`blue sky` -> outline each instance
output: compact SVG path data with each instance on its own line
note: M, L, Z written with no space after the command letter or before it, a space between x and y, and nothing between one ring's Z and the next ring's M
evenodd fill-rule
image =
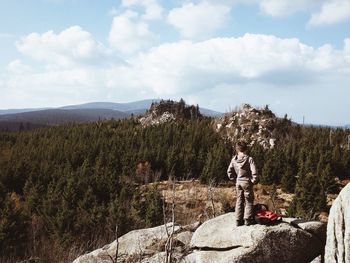
M268 105L282 117L286 112L295 122L301 122L304 115L307 122L335 125L350 123L348 98L350 94L350 0L202 0L124 0L120 1L112 0L5 0L0 2L0 109L57 106L95 101L124 102L150 98L183 98L189 103L197 103L201 106L221 111L226 111L246 102L258 106Z

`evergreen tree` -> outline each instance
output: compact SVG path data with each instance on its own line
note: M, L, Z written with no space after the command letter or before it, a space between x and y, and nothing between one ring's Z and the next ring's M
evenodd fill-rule
M295 184L296 183L295 176L290 166L287 166L287 167L282 177L281 181L282 189L287 192L292 193L294 192Z
M160 194L156 188L152 188L146 193L145 200L145 208L146 206L145 213L145 218L146 226L150 227L162 224L163 220L163 216L162 199Z
M296 216L301 217L307 219L314 219L317 212L321 212L326 210L326 195L322 188L320 181L318 176L311 173L309 173L299 178L298 179L295 190L295 195L292 202L291 206L289 208L289 212L291 216Z

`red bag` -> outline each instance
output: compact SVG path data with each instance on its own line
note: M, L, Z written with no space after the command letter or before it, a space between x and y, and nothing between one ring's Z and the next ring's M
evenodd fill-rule
M254 207L254 218L256 222L256 223L264 225L271 225L281 221L282 220L282 216L271 211L269 211L267 206L263 204L256 204Z

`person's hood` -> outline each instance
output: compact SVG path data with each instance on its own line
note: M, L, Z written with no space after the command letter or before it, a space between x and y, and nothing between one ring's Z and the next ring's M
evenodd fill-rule
M240 167L243 167L245 163L246 163L249 158L249 156L247 155L237 155L235 156L235 160L236 164Z

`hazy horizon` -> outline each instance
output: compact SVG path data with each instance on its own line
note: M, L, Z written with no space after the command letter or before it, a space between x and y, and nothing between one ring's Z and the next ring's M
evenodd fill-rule
M45 107L21 108L4 109L0 109L0 111L13 110L19 110L23 109L30 110L37 110L54 109L58 109L63 108L69 106L74 106L87 104L100 103L107 103L126 104L130 103L146 101L155 100L167 100L169 99L164 99L159 98L155 99L146 99L135 101L118 102L112 101L95 101L85 102L77 104L67 105L62 105L49 107ZM345 122L344 123L332 124L316 123L308 122L307 118L305 117L308 117L304 115L301 120L296 120L291 116L286 113L278 114L279 113L272 111L276 113L278 117L282 118L283 117L287 114L288 118L289 118L294 122L301 124L310 125L332 126L337 127L347 126L350 124ZM224 111L221 111L206 107L202 105L198 105L201 107L200 108L224 114L232 111L236 108L241 108L241 107L248 102L238 105L234 106L236 107L232 107ZM267 105L250 105L257 108L262 108ZM16 114L17 112L13 113L5 113L8 114Z

